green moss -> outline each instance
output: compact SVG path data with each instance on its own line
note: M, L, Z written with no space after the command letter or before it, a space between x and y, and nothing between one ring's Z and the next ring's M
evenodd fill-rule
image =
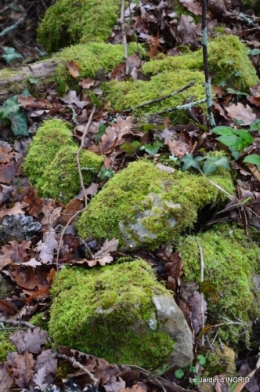
M78 149L77 145L67 146L60 149L56 154L53 160L45 169L42 177L38 179L36 186L40 196L56 199L64 203L66 203L76 195L80 190L80 180L78 172L78 168L76 158L76 153ZM83 149L80 154L80 164L83 176L84 183L87 187L97 173L98 173L102 166L103 162L103 157L99 156L92 152Z
M61 147L65 145L72 145L73 141L70 130L68 124L61 120L55 119L44 121L42 125L38 129L36 134L33 139L33 142L29 145L28 152L23 166L24 172L28 175L31 182L36 186L38 181L44 173L46 166L52 162L56 154Z
M168 241L175 235L194 224L197 218L198 209L210 203L226 200L226 195L210 184L206 178L201 176L177 171L172 174L160 171L150 162L142 160L130 164L127 168L116 174L90 202L88 210L82 214L76 224L77 230L82 238L93 237L100 239L109 238L119 238L121 246L134 249L143 246L153 249ZM211 179L231 193L233 192L233 185L228 172L225 172L225 176L212 175Z
M63 269L55 280L52 289L52 296L51 317L49 325L49 332L54 342L102 357L112 363L132 363L149 368L155 366L164 361L173 350L173 342L168 335L160 331L161 326L157 325L157 330L149 329L149 321L156 311L152 301L152 295L170 295L163 285L156 281L153 271L149 265L141 259L132 262L87 270L78 268L72 269Z
M185 91L162 101L145 107L134 112L140 114L156 113L163 110L183 104L184 100L192 96L194 101L204 99L205 97L204 80L204 76L202 72L189 70L183 69L185 70L163 73L162 73L152 77L150 81L143 81L139 80L135 81L129 81L119 82L115 80L108 83L104 86L104 90L106 93L106 99L111 102L116 110L120 110L127 109L162 96L167 95L184 86L192 81L196 81L196 85ZM173 120L177 123L181 122L185 111L176 111L172 116Z
M80 78L89 77L95 77L96 73L100 68L107 72L111 71L115 66L124 60L124 50L123 45L115 45L97 42L88 42L90 43L76 45L65 48L60 52L54 54L52 58L56 60L62 59L64 61L57 67L56 76L60 77L65 80L69 80L73 78L69 74L66 63L70 60L74 60L80 67ZM129 56L137 52L137 48L136 43L130 43L128 46ZM144 53L144 49L140 47L141 53Z
M205 268L204 273L208 288L206 295L208 308L212 323L227 323L218 329L219 335L227 342L237 343L238 339L238 334L244 331L243 326L236 324L229 324L225 318L233 322L238 322L240 319L246 326L254 312L252 304L255 302L252 290L253 287L252 278L256 265L260 259L260 249L250 239L246 237L244 231L234 226L229 226L223 224L203 234L198 234L197 238L202 248L204 257ZM193 281L200 282L200 257L198 245L195 236L188 236L180 239L177 249L181 252L183 262L184 278L189 281Z
M25 172L41 197L46 197L55 198L60 201L66 203L80 190L80 181L76 158L77 145L73 140L68 126L64 121L58 120L46 120L38 130L29 147L28 152L23 167ZM99 171L103 163L103 158L89 151L82 150L80 156L80 162L85 185L87 186Z
M41 23L38 29L38 42L45 47L50 53L58 50L65 46L81 42L85 43L89 41L105 41L111 34L116 21L119 16L119 12L121 0L104 0L100 1L94 0L57 0L54 5L47 10Z
M209 56L208 61L209 69L212 74L212 82L217 85L221 82L225 82L227 87L232 87L236 86L247 89L258 82L256 72L248 57L245 45L241 43L238 37L231 35L222 35L210 41L208 46ZM203 69L203 61L202 48L196 52L186 54L182 56L166 57L164 59L151 61L143 65L143 71L147 73L156 74L159 72L169 72L177 69L180 70L186 70Z
M34 315L33 315L31 319L30 318L30 323L35 326L39 327L44 330L48 330L48 320L44 318L43 317L43 313L38 313Z
M16 348L10 342L8 338L8 334L5 332L0 332L0 363L2 360L2 362L6 360L6 357L8 353L16 351Z

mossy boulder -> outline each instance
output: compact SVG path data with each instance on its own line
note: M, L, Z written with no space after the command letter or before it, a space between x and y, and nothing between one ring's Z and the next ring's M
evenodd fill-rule
M80 189L80 181L76 157L76 153L78 149L77 145L63 147L57 152L52 162L46 167L42 176L37 183L37 188L41 196L59 200L64 203L67 203ZM80 164L85 185L89 185L93 178L101 169L103 162L103 158L92 152L83 149L80 153Z
M83 238L111 239L116 238L120 240L121 247L131 249L142 247L153 249L170 240L176 235L194 224L197 218L198 210L208 204L221 202L226 199L226 194L210 184L206 177L186 172L177 171L172 174L159 170L152 162L141 160L132 163L125 169L116 174L90 202L88 210L83 213L76 224L79 235ZM231 194L234 190L232 181L227 170L223 175L215 175L210 178Z
M70 126L65 122L61 120L57 119L53 119L44 121L42 125L38 128L37 132L28 148L28 153L24 162L23 167L25 173L29 175L29 179L33 184L37 184L38 180L42 176L45 169L47 165L51 163L59 149L63 146L68 145L73 145L73 140L71 135Z
M246 47L235 35L220 35L220 36L209 41L208 48L209 55L208 59L209 69L212 75L212 82L216 85L220 83L226 87L236 87L243 89L247 89L258 82L256 72L248 57ZM159 60L153 60L144 64L142 68L145 73L156 75L162 72L166 74L166 75L174 70L176 73L180 73L184 70L203 70L203 61L202 48L195 52L189 52L181 56L165 57Z
M39 128L32 142L29 146L28 152L23 167L25 172L41 197L47 197L56 199L66 204L80 189L80 181L76 157L78 146L73 140L68 126L64 121L58 120L46 120ZM80 154L80 164L85 185L89 185L93 178L99 171L103 163L103 157L99 156L94 153L83 149Z
M178 328L183 337L183 344L186 344L183 330L185 325L189 331L188 334L190 357L186 360L186 364L192 360L192 336L183 315L179 309L171 314L167 306L168 315L163 318L160 306L155 304L165 298L167 303L175 303L171 293L158 281L157 283L153 270L145 261L139 259L128 263L123 263L87 270L79 268L61 270L54 282L52 289L52 304L50 312L49 333L55 343L74 348L104 358L112 363L123 364L135 364L149 369L171 360L171 355L174 351L174 342L167 326L170 317L175 324L182 318L183 326Z
M250 331L248 324L250 319L254 320L257 311L252 304L257 303L253 293L254 289L253 277L256 266L260 259L260 248L246 236L244 230L226 224L222 224L207 232L198 234L197 237L193 236L184 237L180 239L177 248L181 254L183 262L184 278L187 281L191 281L200 282L201 267L200 252L197 240L199 241L203 254L205 267L204 272L204 280L205 294L208 305L208 311L211 324L223 324L218 328L219 336L227 343L237 344L239 334Z
M83 0L77 1L73 0L57 0L54 5L47 10L41 23L38 29L38 42L42 45L50 52L56 51L65 46L77 43L85 43L91 41L105 41L111 35L113 26L114 26L119 15L121 0L104 0L100 1L92 0Z
M67 68L67 61L73 60L80 66L80 78L91 77L95 77L98 70L102 69L106 72L110 72L113 68L124 60L124 50L123 45L120 44L114 45L101 42L90 42L85 44L80 44L71 46L64 49L60 52L53 54L52 59L57 60L63 59L63 62L57 67L56 76L64 81L75 82L75 78L70 75ZM131 55L137 52L137 46L135 42L128 44L128 53ZM139 49L143 55L145 54L145 50L139 44Z
M174 95L166 99L156 103L134 111L134 113L142 114L155 113L183 104L185 99L187 99L192 96L194 102L205 98L204 77L203 73L195 70L184 69L182 70L160 73L152 77L150 81L144 81L140 80L134 81L128 81L120 82L116 80L111 81L102 86L106 94L106 100L111 101L111 103L116 110L122 110L134 107L145 102L158 98L158 91L160 96L168 95L188 84L195 81L195 85L189 89L184 91L180 94ZM177 111L172 114L172 118L175 123L183 122L186 117L183 111Z

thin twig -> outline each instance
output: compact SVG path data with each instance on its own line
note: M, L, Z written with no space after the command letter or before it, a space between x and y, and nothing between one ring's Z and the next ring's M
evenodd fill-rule
M138 41L138 37L135 30L134 29L134 34L137 48L138 56L141 57L141 54ZM131 26L134 26L134 24L132 16L131 6L131 2L130 0L128 1L129 9L129 13Z
M84 132L81 139L81 143L79 148L77 151L76 155L78 170L81 185L84 197L85 205L86 207L87 205L88 199L87 197L86 190L85 190L83 177L80 162L80 153L84 146L84 140L91 124L92 120L94 114L96 109L96 105L93 106L93 107L87 123L85 127Z
M62 231L61 234L58 247L56 259L56 268L58 273L59 263L59 257L62 244L63 235L64 235L67 228L73 219L78 215L84 211L87 210L88 206L87 204L84 208L78 211L70 218L65 226Z
M54 351L55 355L59 358L64 359L70 362L73 366L78 368L85 372L90 378L93 383L95 387L99 385L100 380L94 377L93 375L87 368L77 361L75 359L63 354L60 354Z
M196 236L196 241L198 245L200 254L201 275L201 280L200 278L201 283L204 282L204 270L205 268L203 251L201 245L199 241ZM205 294L201 293L201 309L202 325L202 329L204 329L205 325L204 305L204 295ZM202 335L201 341L203 347L205 343L204 336L205 335Z
M30 322L23 321L9 320L4 318L0 318L0 323L8 324L18 326L25 326L29 328L36 328L36 326L32 324L28 323Z
M171 97L176 95L181 92L193 86L194 86L195 82L191 82L185 86L169 94L162 97L151 100L144 103L136 106L132 108L129 108L122 111L125 113L129 113L136 109L138 109L146 106L151 105L154 103L156 103Z
M202 0L202 37L203 59L204 70L205 80L205 91L207 99L208 120L211 127L213 127L216 125L213 113L212 104L211 82L209 74L208 63L208 47L207 26L206 16L207 8L207 0Z
M5 29L0 33L0 37L2 37L11 31L17 28L20 24L24 22L25 18L27 15L27 13L24 13L14 24L10 26Z
M155 115L160 115L165 114L176 111L181 110L185 110L189 109L194 106L196 106L202 103L204 103L206 102L206 98L195 102L192 102L185 104L170 108L169 108L165 110L154 114Z
M128 51L126 34L125 17L125 0L121 0L121 14L120 21L122 32L123 39L124 53L126 67L125 70L126 75L129 75L129 71L128 56Z

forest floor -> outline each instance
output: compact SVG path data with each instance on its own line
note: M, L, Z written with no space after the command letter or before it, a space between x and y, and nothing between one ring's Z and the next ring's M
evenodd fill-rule
M61 95L59 82L46 85L46 90L35 98L34 94L18 96L21 111L26 114L26 126L17 127L16 139L9 123L0 122L0 222L9 217L26 216L32 217L34 224L40 223L41 227L30 240L18 237L0 248L0 333L13 330L12 345L14 353L6 361L0 358L0 392L17 391L75 391L138 392L202 390L201 386L190 384L188 377L201 374L201 367L184 369L181 378L176 368L160 369L158 375L144 369L110 364L105 360L67 348L61 348L58 354L49 348L48 337L45 331L30 324L30 319L37 311L47 316L51 302L50 288L58 267L73 264L95 265L113 261L127 253L117 251L116 246L94 243L84 244L75 232L72 220L67 219L84 208L84 191L65 206L55 200L40 198L24 174L21 166L26 154L26 149L42 121L53 117L62 119L73 125L73 137L80 143L94 102L96 108L84 147L98 148L106 157L100 176L86 189L89 201L113 175L140 157L146 157L156 163L165 154L179 159L180 167L198 168L197 156L203 151L225 150L230 160L231 167L236 176L236 196L224 206L221 214L205 213L199 220L200 229L218 222L237 222L247 232L250 226L260 231L260 155L260 82L247 91L242 91L235 85L226 89L225 80L217 86L211 86L214 93L213 110L216 125L225 127L226 133L211 133L207 120L207 113L198 105L187 110L190 121L184 124L174 124L168 116L161 121L156 117L151 117L145 133L134 126L130 114L122 112L118 113L109 107L102 105L102 92L99 87L103 78L100 74L100 80L86 79L78 83L84 88L93 88L93 95L79 94L71 90ZM173 29L169 21L174 19L174 9L165 6L163 1L150 0L131 4L131 18L127 9L125 17L129 20L127 36L147 46L149 59L154 59L161 53L173 56L179 55L186 44L195 52L201 45L202 37L201 24L201 3L191 0L181 0L183 9L189 12L189 16L184 12L176 22L179 28ZM0 69L11 66L17 69L22 65L29 65L47 54L37 42L36 30L42 16L53 1L41 1L29 2L24 0L17 2L2 1L1 23L3 31L0 35ZM232 1L227 10L224 2L209 2L207 14L208 37L214 37L220 34L235 35L247 46L250 59L260 77L260 17L255 16L253 9L242 9L239 0ZM236 360L237 376L245 376L253 371L249 382L244 385L238 383L231 391L260 392L260 375L257 370L258 344L260 337L260 328L256 324L250 348L242 347ZM180 266L164 246L154 252L136 251L135 256L144 259L157 270L159 279L166 281L170 289L178 291L178 287L170 282L180 283ZM140 77L142 60L137 55L129 58L132 79ZM121 81L128 77L125 73L125 62L113 69L108 78ZM116 25L109 42L114 44L123 42L120 26ZM196 312L191 313L187 303L182 309L191 324L195 322ZM87 260L85 256L86 245L100 256L95 260ZM67 66L72 77L78 78L78 67L76 62L72 62ZM228 384L217 382L213 390L220 391L228 390ZM198 352L201 343L200 336L194 343L194 353ZM167 142L167 135L175 135L176 142ZM226 138L232 135L235 146L234 150ZM54 228L54 238L46 235L50 227ZM220 369L217 364L215 376L219 377ZM99 379L99 386L93 385L93 379ZM63 228L69 228L64 235ZM25 131L29 136L21 136ZM114 133L121 135L115 139ZM168 262L168 270L163 267ZM220 134L224 139L216 138Z

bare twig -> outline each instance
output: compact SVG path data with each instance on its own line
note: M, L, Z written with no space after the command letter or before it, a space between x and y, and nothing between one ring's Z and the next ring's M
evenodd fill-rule
M63 359L67 360L68 361L75 367L80 369L86 373L89 376L95 387L99 385L100 380L94 377L94 375L84 366L73 358L63 354L60 354L56 352L54 352L57 357Z
M201 275L201 277L200 281L203 282L204 282L204 270L205 268L203 251L200 243L198 239L196 237L196 241L198 245L200 254ZM204 295L205 294L201 293L201 308L202 326L202 330L205 326L205 322L204 307ZM204 336L203 334L201 340L203 346L205 342L204 340Z
M208 52L207 45L208 47L207 36L207 25L206 18L207 4L207 0L202 0L202 36L203 58L204 69L205 79L205 91L207 99L208 120L211 127L212 127L216 126L213 114L212 103L211 82L209 74L208 63Z
M126 66L125 71L126 75L129 75L129 71L128 56L128 51L126 34L125 17L125 0L121 0L121 13L120 22L122 30L123 41L124 51L125 62Z
M192 102L185 104L170 108L169 108L165 110L154 114L155 115L160 115L165 114L176 111L181 110L185 110L189 109L194 106L196 106L202 103L205 103L206 101L206 99L204 99L194 102Z
M0 318L0 323L8 324L16 326L24 326L28 328L36 328L36 326L25 321L21 321L11 320L3 318Z
M86 207L87 205L88 199L87 197L86 190L85 190L83 177L80 162L80 153L82 149L84 146L84 140L91 124L92 120L94 114L96 109L96 105L94 105L85 128L81 139L81 143L79 148L77 151L76 155L78 170L81 185L84 197L85 205Z
M193 86L194 86L195 82L191 82L183 87L169 94L162 97L151 100L144 103L136 106L132 108L129 108L122 111L125 113L129 113L136 109L138 109L146 106L151 105L154 103L156 103L171 97L176 95L181 92Z
M5 29L0 33L0 37L2 37L7 34L11 31L17 28L20 24L24 22L25 18L27 15L25 12L15 23Z

